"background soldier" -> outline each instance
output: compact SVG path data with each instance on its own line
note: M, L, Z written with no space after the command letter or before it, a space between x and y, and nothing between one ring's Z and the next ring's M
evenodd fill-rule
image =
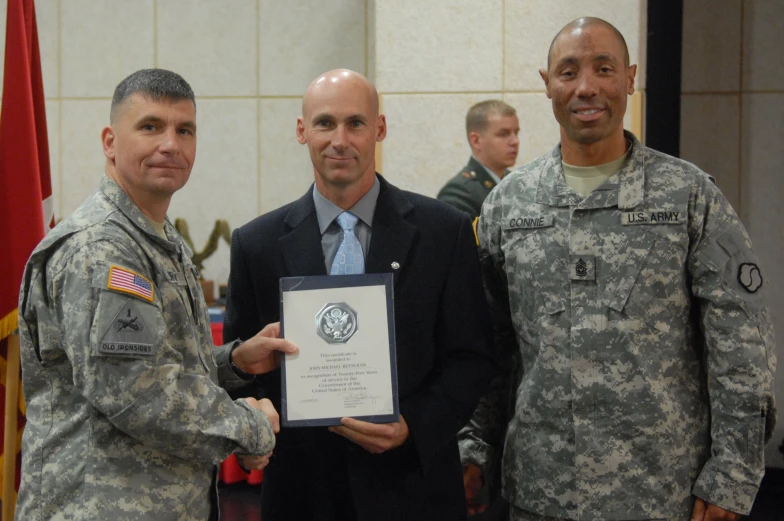
M519 149L519 121L514 108L501 100L487 100L471 106L466 117L466 133L472 152L469 162L460 172L447 182L436 198L470 214L472 219L479 215L482 203L492 189L516 162Z
M472 106L466 114L466 134L472 153L467 165L440 190L438 199L466 212L474 219L478 216L485 198L515 163L519 150L519 121L515 110L511 105L499 100L486 100ZM495 464L485 481L476 465L464 466L464 483L468 513L477 515L476 520L501 521L508 517L508 506L501 495L500 465ZM515 363L504 366L504 374L492 383L493 388L500 387L499 391L509 396L509 410L505 418L497 423L505 425L511 416L514 398L512 391L518 372ZM460 453L463 464L473 461L470 453ZM462 431L458 436L459 440L464 438ZM503 431L498 434L502 439Z

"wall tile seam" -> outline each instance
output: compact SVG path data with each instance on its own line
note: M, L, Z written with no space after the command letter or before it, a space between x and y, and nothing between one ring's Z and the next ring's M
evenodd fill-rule
M380 91L379 94L386 96L427 96L493 94L502 95L513 94L546 94L545 90L509 90L503 91L484 90L480 91L436 91L386 92ZM241 101L256 100L298 100L302 98L302 94L290 95L267 95L255 96L209 95L201 96L197 94L195 99L208 101L233 100ZM67 96L65 97L45 97L45 101L111 101L111 96ZM784 90L779 91L746 91L738 93L726 92L685 92L681 95L703 95L764 94L784 94ZM647 89L635 89L635 92L645 93Z
M736 194L738 207L737 212L744 224L749 222L749 217L748 213L743 202L743 193L744 175L743 162L744 158L743 135L743 99L740 94L737 101L738 109L738 117L737 121L738 129L738 149ZM744 16L746 8L746 2L742 2L740 12L740 38L738 68L738 77L741 91L743 91L744 81L744 49L745 31L744 27L745 23ZM748 233L752 233L750 229Z
M229 101L236 100L240 101L257 100L274 100L278 99L283 100L300 100L303 95L269 96L199 96L197 93L196 98L198 100L216 101L225 100ZM94 96L90 97L71 97L57 97L45 98L45 101L107 101L113 99L109 96L104 97L102 96L98 97Z
M780 89L762 89L729 91L731 90L723 91L682 91L681 95L731 95L754 94L780 94L784 93L784 87Z
M154 68L158 68L158 4L157 0L153 0L153 65Z
M370 0L365 0L364 5L365 9L364 16L364 28L365 32L364 45L364 74L366 78L372 77L369 70L369 59L370 61L369 52L370 26L370 12L369 14L370 6Z
M62 68L63 56L62 33L61 25L62 19L62 15L61 0L57 0L56 4L57 14L57 43L58 47L57 56L58 61L57 68L58 97L53 100L57 100L57 138L58 142L57 161L58 193L56 197L58 201L57 208L62 211L64 204L63 175L62 116L62 109L61 96L63 91ZM48 101L45 97L45 103Z
M257 154L256 199L257 203L256 210L256 215L262 215L262 171L262 138L262 123L263 119L262 112L262 102L257 99L256 108L257 108L256 112L257 122L256 127L257 137L256 135L257 147L256 154Z
M506 95L529 94L546 94L546 90L508 90L504 91L486 90L480 90L476 91L428 91L394 92L379 91L379 94L385 96L430 96L453 95L462 95L491 94ZM635 88L635 93L645 93L646 89Z
M502 0L502 32L501 34L502 38L501 55L502 53L501 68L501 85L504 90L506 89L506 51L507 47L506 42L506 30L507 26L506 21L506 8L507 0Z

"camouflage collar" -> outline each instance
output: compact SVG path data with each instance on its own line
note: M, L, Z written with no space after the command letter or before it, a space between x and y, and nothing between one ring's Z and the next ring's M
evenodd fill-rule
M629 159L618 174L612 177L602 188L598 189L584 199L569 188L565 181L563 173L560 142L553 150L543 163L537 193L537 202L554 206L568 206L580 204L585 207L604 207L617 205L619 209L633 209L643 202L644 198L645 166L645 148L631 132L624 131L624 136L633 144Z
M152 240L156 242L165 248L174 251L179 251L178 243L165 240L159 236L150 223L148 219L120 186L108 176L104 175L101 181L99 189L135 227L145 234ZM176 237L177 233L167 216L163 224L168 237ZM185 249L185 254L192 255L187 246L183 243L181 246Z

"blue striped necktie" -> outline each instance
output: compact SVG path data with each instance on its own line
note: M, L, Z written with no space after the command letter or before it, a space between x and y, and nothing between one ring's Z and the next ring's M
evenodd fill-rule
M330 275L364 274L365 270L363 253L362 248L354 232L355 227L358 221L358 217L349 212L342 212L336 219L343 232L343 238L332 264Z

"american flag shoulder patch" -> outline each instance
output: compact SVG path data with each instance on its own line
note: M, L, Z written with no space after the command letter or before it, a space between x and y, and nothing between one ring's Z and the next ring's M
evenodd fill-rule
M131 294L141 298L149 302L153 302L154 294L154 287L151 281L145 277L131 270L115 265L111 265L108 278L107 288L116 291Z

